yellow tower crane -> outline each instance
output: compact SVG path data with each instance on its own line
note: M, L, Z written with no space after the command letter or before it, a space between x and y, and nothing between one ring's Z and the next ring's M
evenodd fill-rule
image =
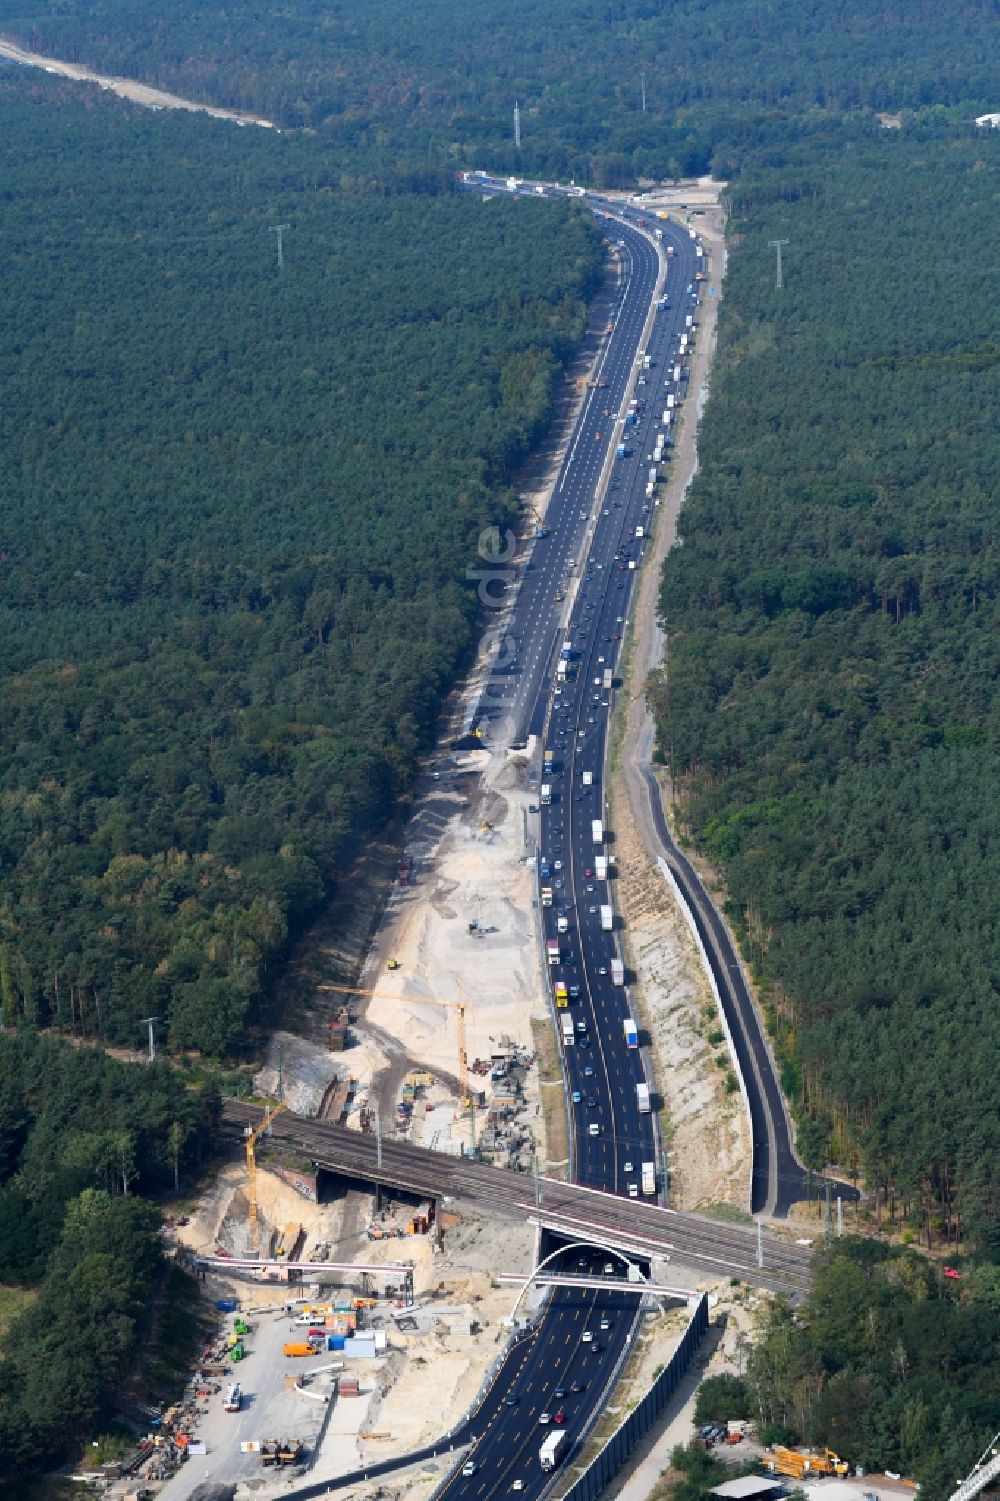
M434 997L407 995L386 995L385 991L380 991L329 983L320 983L317 989L351 995L362 995L400 1001L416 1005L431 1005L456 1012L458 1041L458 1079L460 1094L460 1105L463 1110L469 1109L472 1103L468 1083L468 1058L466 1041L465 1004L460 1001L445 1000Z
M247 1172L247 1189L251 1252L255 1255L259 1248L260 1231L257 1192L256 1159L256 1147L258 1139L269 1131L272 1122L277 1115L288 1107L280 1102L273 1105L267 1103L263 1118L257 1126L246 1126L245 1137Z

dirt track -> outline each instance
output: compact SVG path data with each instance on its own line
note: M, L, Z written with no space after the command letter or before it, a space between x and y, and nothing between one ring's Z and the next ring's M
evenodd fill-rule
M272 121L243 112L197 102L129 79L99 74L86 66L66 62L29 51L8 40L0 40L0 56L16 63L41 69L48 73L76 81L92 83L121 97L148 108L180 110L205 113L216 119L230 120L240 125L251 125L272 129L277 128Z

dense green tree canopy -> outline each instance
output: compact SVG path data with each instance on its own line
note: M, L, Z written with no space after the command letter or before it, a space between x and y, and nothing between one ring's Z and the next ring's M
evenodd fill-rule
M282 5L233 0L177 0L155 8L145 0L69 0L0 0L0 28L43 50L318 131L354 171L383 173L400 160L521 168L527 173L623 186L636 175L667 176L706 171L714 156L726 173L745 150L770 140L782 148L811 115L947 106L973 113L996 107L998 20L994 0L772 0L767 4L735 0L516 0L499 7L456 0L287 0ZM512 114L515 99L522 109L522 151L514 152Z
M996 1057L1000 1056L997 687L1000 676L996 527L1000 474L995 415L1000 405L1000 283L995 255L1000 140L915 133L813 140L779 169L760 169L733 188L732 248L717 370L699 444L701 467L680 519L683 542L667 563L661 605L670 634L668 686L661 707L661 746L683 791L684 817L727 876L734 917L742 927L798 1078L801 1104L825 1148L857 1157L870 1182L927 1229L955 1233L962 1215L980 1237L995 1237L1000 1203ZM770 240L787 237L785 290L776 293Z
M172 1042L220 1054L238 1039L295 921L332 891L361 842L405 796L443 699L471 645L478 598L467 578L483 528L513 515L510 470L537 437L584 319L583 301L600 267L600 241L585 216L565 204L487 204L459 195L345 196L315 142L81 101L67 86L9 77L0 101L0 230L7 248L5 313L0 332L0 901L0 997L7 1022L48 1023L135 1044L145 1015L162 1016ZM269 225L289 223L281 274Z
M746 1384L765 1439L828 1445L850 1462L872 1470L894 1470L916 1478L929 1501L948 1496L1000 1427L1000 1305L975 1277L956 1282L944 1278L940 1268L909 1253L876 1246L870 1241L844 1240L819 1257L811 1294L803 1310L793 1313L780 1303L767 1314L760 1337L749 1354Z

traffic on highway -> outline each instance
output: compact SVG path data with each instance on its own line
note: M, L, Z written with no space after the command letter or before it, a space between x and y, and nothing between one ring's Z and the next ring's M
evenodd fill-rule
M543 743L537 818L538 903L566 1073L575 1181L627 1197L656 1202L658 1187L652 1105L615 934L613 834L605 826L604 761L619 655L639 564L649 536L672 421L686 388L702 252L693 233L671 220L646 222L646 216L589 196L586 201L606 226L618 267L616 304L545 515L507 620L482 712L516 742L533 734ZM538 1496L555 1465L563 1463L599 1411L628 1345L639 1308L638 1297L610 1286L606 1291L561 1288L553 1293L530 1339L502 1367L493 1388L503 1395L474 1419L475 1441L462 1467L439 1494L478 1501L515 1492ZM563 1269L622 1276L601 1251L566 1251ZM499 188L480 178L476 188ZM555 1426L566 1438L551 1441Z

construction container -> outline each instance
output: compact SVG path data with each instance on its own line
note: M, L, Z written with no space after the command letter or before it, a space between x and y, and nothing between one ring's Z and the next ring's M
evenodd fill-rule
M328 1334L326 1344L329 1351L341 1351L345 1350L346 1338L344 1334Z
M355 1336L353 1337L345 1337L343 1351L347 1358L375 1359L376 1350L374 1336Z

